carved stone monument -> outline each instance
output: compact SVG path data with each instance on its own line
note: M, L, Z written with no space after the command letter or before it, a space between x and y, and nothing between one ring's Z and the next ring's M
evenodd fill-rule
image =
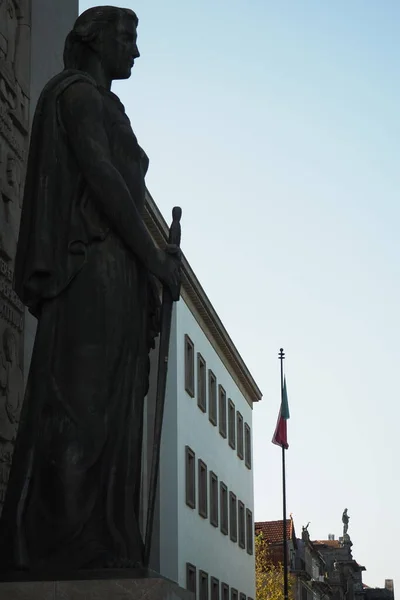
M140 57L136 43L138 20L134 11L107 6L89 9L78 18L65 43L63 71L51 79L40 95L32 128L17 251L12 236L7 236L7 260L15 260L15 291L39 322L0 526L0 558L3 568L41 573L147 566L149 548L139 527L144 399L148 388L149 352L158 333L159 300L156 279L164 285L162 328L161 344L167 354L172 301L179 299L179 254L176 245L163 250L156 247L143 222L147 156L139 146L121 101L111 92L112 80L129 78L136 58ZM5 401L4 414L10 425L4 435L5 443L14 443L21 393L10 389L9 381L23 383L14 334L8 329L4 332L2 378ZM179 209L174 216L176 239L180 240ZM156 451L152 471L154 491L158 457ZM161 418L157 418L157 437L161 436ZM16 52L11 46L11 60L16 64ZM160 390L165 389L165 369Z
M19 226L21 211L29 132L29 76L30 54L30 0L0 0L0 515L3 506L15 442L24 388L23 375L23 341L24 307L12 287Z
M180 298L179 210L175 210L167 251L156 248L143 222L145 183L148 158L137 142L122 104L110 90L113 79L127 79L139 54L136 43L138 19L133 11L108 6L90 9L78 18L65 43L64 70L49 81L40 97L33 122L28 157L30 34L31 2L39 4L44 0L0 0L0 512L0 596L10 598L87 598L89 593L101 598L188 598L192 595L148 570L149 548L139 522L144 400L148 386L149 352L161 328L154 440L161 435L162 405L165 383L172 302ZM39 323L25 396L23 335L25 305ZM150 481L149 505L154 508L159 444L154 443ZM160 282L164 291L160 317Z

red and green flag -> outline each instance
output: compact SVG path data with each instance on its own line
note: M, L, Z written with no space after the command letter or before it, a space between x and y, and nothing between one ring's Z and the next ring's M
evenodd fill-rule
M290 418L288 401L286 385L286 379L284 379L282 394L281 406L275 431L272 441L272 443L282 447L286 449L289 447L287 439L287 420Z

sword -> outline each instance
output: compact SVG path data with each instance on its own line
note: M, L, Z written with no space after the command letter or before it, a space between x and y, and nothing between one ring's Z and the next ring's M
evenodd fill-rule
M150 556L153 528L157 485L159 470L161 439L162 428L165 400L166 386L168 367L168 359L172 314L173 304L174 300L168 287L164 285L163 287L161 313L161 324L158 367L156 399L154 425L154 432L148 503L144 550L144 566L148 568ZM181 235L181 229L180 222L182 211L180 207L174 207L172 211L172 222L169 233L169 243L180 247ZM179 289L177 296L179 299ZM180 261L180 257L176 260Z

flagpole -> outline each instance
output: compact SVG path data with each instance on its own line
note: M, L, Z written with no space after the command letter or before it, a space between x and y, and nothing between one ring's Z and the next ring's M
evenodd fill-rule
M284 600L288 600L288 547L287 538L286 515L286 480L285 457L285 448L282 444L282 485L283 507L283 548L284 558L283 562L284 572ZM283 405L284 383L284 375L283 362L285 358L285 354L283 348L281 348L279 354L281 377L281 405Z

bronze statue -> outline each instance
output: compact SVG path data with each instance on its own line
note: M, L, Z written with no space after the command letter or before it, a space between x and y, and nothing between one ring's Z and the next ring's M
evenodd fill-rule
M141 463L143 406L148 384L148 355L158 331L159 297L153 276L163 283L175 301L179 296L179 266L174 256L175 246L162 251L155 246L143 222L145 178L149 160L137 141L121 101L111 91L112 80L127 79L139 54L136 41L138 20L134 11L106 6L89 9L80 16L66 40L64 55L65 69L46 85L39 100L33 123L15 270L15 290L39 322L5 503L0 526L1 568L35 570L72 570L111 567L131 567L142 564L144 548L138 521Z

